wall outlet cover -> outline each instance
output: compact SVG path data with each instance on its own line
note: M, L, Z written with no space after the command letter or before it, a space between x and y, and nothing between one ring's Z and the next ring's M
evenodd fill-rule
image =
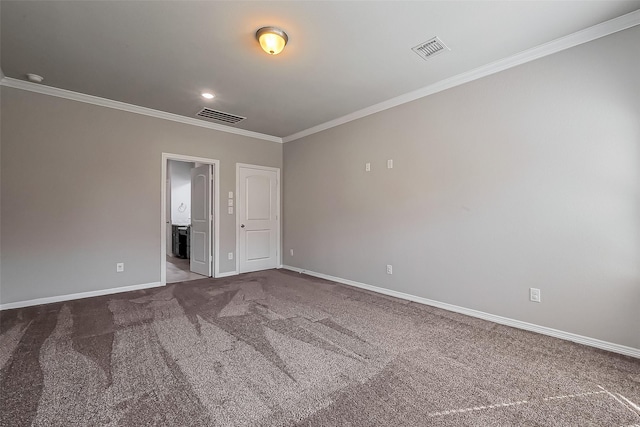
M121 262L116 264L116 272L124 272L124 263Z
M541 293L540 289L536 288L530 288L530 301L535 302L541 302Z

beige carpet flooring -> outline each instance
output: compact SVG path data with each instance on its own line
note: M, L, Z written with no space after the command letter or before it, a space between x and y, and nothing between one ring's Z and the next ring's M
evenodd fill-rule
M0 312L0 426L489 426L640 426L640 364L639 360L401 300L286 271L271 270L223 279L205 279L148 290Z

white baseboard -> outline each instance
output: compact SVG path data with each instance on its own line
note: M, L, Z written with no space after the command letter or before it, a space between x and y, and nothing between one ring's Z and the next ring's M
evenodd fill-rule
M118 293L165 286L160 282L153 282L150 283L112 288L94 291L84 292L70 294L29 300L0 304L0 311L4 310L20 308L38 305L54 303L85 298L100 296Z
M355 287L398 298L411 301L486 320L496 323L530 331L574 342L640 359L640 349L604 341L546 327L496 315L416 296L384 288L374 286L363 283L289 266L284 264L283 268L292 271Z
M238 272L236 271L233 271L229 272L219 273L217 277L215 278L222 278L231 276L238 275Z

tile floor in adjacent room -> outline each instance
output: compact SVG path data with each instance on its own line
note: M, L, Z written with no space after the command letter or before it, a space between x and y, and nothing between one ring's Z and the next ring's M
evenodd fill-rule
M194 280L206 278L207 277L190 271L190 260L176 257L168 256L167 254L166 261L167 259L166 268L166 283L173 283Z

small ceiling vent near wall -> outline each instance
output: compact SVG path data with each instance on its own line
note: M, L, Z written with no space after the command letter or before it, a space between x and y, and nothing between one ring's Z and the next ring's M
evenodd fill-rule
M235 124L247 118L219 111L208 108L204 108L196 114L196 116L211 120L222 122L229 124Z
M426 42L422 43L416 46L411 49L422 58L426 60L434 56L446 51L451 50L437 37L436 37Z

